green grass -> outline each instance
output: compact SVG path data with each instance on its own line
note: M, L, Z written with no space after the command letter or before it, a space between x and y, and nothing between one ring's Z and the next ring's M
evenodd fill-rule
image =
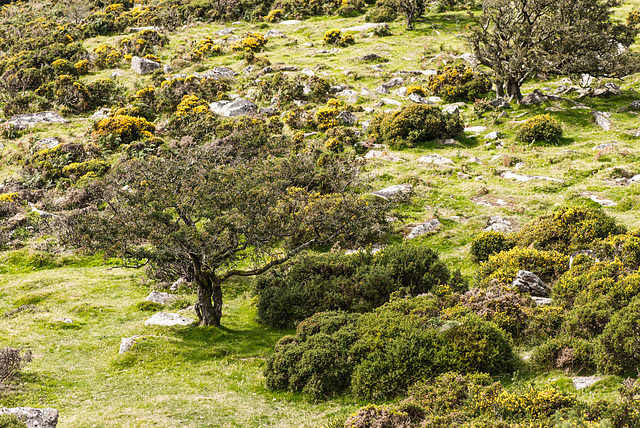
M276 426L289 427L312 426L334 415L346 415L361 404L348 397L341 397L321 403L313 403L298 394L272 392L265 389L262 371L265 358L272 352L275 342L283 335L293 331L269 328L257 322L254 301L246 287L235 284L224 307L223 328L186 327L178 328L144 327L144 320L152 314L136 308L150 290L141 280L143 272L101 267L61 267L52 269L0 275L0 316L24 304L33 304L42 310L34 313L26 311L0 317L2 345L32 349L35 358L24 370L21 384L2 392L0 406L55 407L61 412L59 427L245 427ZM135 335L143 336L128 354L118 355L120 339ZM63 317L72 318L73 325L59 321Z

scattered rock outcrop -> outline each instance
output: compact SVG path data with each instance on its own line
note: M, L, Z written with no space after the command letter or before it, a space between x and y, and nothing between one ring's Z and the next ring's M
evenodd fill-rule
M237 98L232 101L218 101L210 103L209 106L210 110L215 113L227 117L234 117L239 116L252 115L257 113L257 106L252 102L242 98Z
M402 196L410 194L413 190L413 186L410 184L401 184L388 187L372 193L372 194L383 198L388 199L398 196Z
M156 303L163 305L167 304L176 299L176 296L168 293L155 290L150 292L150 293L145 299L145 301Z
M429 233L436 231L441 225L440 221L436 218L427 221L412 228L406 239L413 239L423 235Z

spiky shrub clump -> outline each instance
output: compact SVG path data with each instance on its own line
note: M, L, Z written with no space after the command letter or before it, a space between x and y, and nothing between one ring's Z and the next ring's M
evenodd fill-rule
M540 115L537 115L527 120L521 127L518 132L518 139L523 142L532 143L542 142L551 143L557 142L561 139L563 134L560 122L553 118L548 114L544 114Z
M464 127L459 114L444 114L438 107L417 104L405 107L397 112L375 116L370 127L370 134L381 143L388 143L392 149L410 148L434 139L454 137L462 133Z

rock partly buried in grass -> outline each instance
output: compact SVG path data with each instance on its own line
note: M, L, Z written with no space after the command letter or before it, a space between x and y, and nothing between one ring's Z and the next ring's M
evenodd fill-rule
M591 376L589 377L579 377L573 378L573 384L576 389L583 389L592 386L599 381L603 379L602 377Z
M385 58L374 53L371 53L359 58L359 60L366 62L388 62L389 60Z
M528 175L516 174L508 171L501 174L501 177L505 179L513 179L520 182L525 182L534 180L538 180L551 181L556 182L563 183L563 180L558 179L549 177Z
M629 108L632 110L636 111L640 110L640 100L636 100L631 102Z
M13 126L18 130L22 130L30 128L40 123L69 123L59 114L52 111L43 111L45 112L29 113L12 116L8 123Z
M360 25L351 27L343 28L342 31L345 32L351 31L354 32L358 32L369 31L380 30L384 29L389 30L389 27L387 23L368 23Z
M193 73L198 78L213 78L217 79L222 78L231 78L235 77L238 73L237 73L231 69L224 67L216 66L211 69L201 73Z
M529 293L534 296L542 297L546 297L550 294L550 289L538 276L531 272L523 270L519 270L512 284L512 285L516 287L523 293Z
M532 296L531 299L535 302L537 306L543 306L552 304L553 300L554 299L543 297Z
M488 128L485 126L472 126L464 128L464 132L473 133L479 133L483 132Z
M488 225L484 230L485 232L489 231L502 232L506 232L511 231L512 227L512 223L508 220L498 216L493 216L489 218Z
M441 225L441 224L437 218L434 218L412 228L409 234L406 239L413 239L423 235L429 233L436 231Z
M167 304L176 299L176 296L165 292L161 292L154 289L145 299L145 301L156 303L163 305Z
M137 335L135 336L126 338L122 338L121 341L119 349L119 354L123 354L131 350L132 347L138 342L135 342L143 336L139 336Z
M351 126L356 124L358 120L357 116L352 113L347 111L342 111L337 117L338 122L343 125L347 125Z
M401 184L388 187L372 193L374 195L381 197L385 199L389 199L398 196L402 196L409 195L413 190L413 185L404 183L406 184Z
M161 312L154 315L150 318L145 321L145 326L174 326L178 325L182 326L189 325L196 321L192 319L175 313L167 313Z
M413 102L419 104L433 104L435 103L428 100L428 99L416 93L413 93L409 95L408 99Z
M434 164L450 164L454 162L450 159L437 154L431 154L419 158L418 157L417 162L423 163Z
M257 110L257 106L251 101L241 98L237 98L233 101L218 101L210 103L209 107L211 111L222 116L229 117L252 115L256 114Z
M162 67L160 63L153 61L143 57L133 56L131 62L131 69L138 74L142 75L150 73Z
M527 105L540 104L548 100L548 97L542 93L542 91L536 88L533 92L523 97L521 101L520 102L521 105Z
M609 118L612 114L608 112L594 111L593 114L597 125L601 127L604 131L609 131L611 128L611 122Z
M303 21L297 20L287 20L279 22L280 25L295 25L300 23Z
M587 196L593 201L601 205L602 206L607 207L616 206L617 204L615 201L604 198L600 198L599 196L595 195L591 195Z
M383 94L389 94L389 89L403 84L404 83L404 79L400 77L396 77L392 79L390 79L390 80L374 89L374 91Z
M36 142L36 148L37 150L48 149L52 149L60 145L62 143L55 137L49 137L40 140Z
M26 424L27 428L56 428L58 421L59 414L58 410L49 408L16 407L18 408L0 408L0 414L3 415L9 414L17 416L18 420Z

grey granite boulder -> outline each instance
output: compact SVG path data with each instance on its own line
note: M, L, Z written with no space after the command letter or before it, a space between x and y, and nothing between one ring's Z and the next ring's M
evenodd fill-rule
M433 232L439 228L441 224L437 218L434 218L416 226L412 228L409 234L406 239L413 239L428 233Z
M257 113L257 106L251 101L241 98L237 98L232 101L218 101L210 103L209 106L211 111L222 116L229 117L235 117L240 116L253 115Z
M161 312L154 315L150 318L145 321L145 326L181 326L190 325L196 321L192 319L178 314Z
M135 72L141 75L148 74L162 67L160 63L138 56L133 56L131 62L131 69Z
M385 199L389 199L398 196L402 196L410 194L413 190L413 186L410 184L401 184L388 187L372 193L374 195L381 197Z
M354 125L356 124L358 120L357 116L352 113L347 111L343 111L337 116L337 120L343 125Z
M167 304L176 299L176 296L165 292L161 292L154 289L145 299L145 301L156 303L163 305Z
M29 113L12 116L8 123L17 129L22 130L30 128L40 123L69 123L62 116L55 112L51 111L44 111L46 112Z
M523 270L519 270L512 284L512 285L516 287L523 293L529 293L534 296L541 297L547 297L550 292L550 288L538 276L531 272Z
M0 408L0 414L10 414L14 415L22 422L26 424L27 428L56 428L58 421L59 414L58 410L49 408L16 407L18 408Z

